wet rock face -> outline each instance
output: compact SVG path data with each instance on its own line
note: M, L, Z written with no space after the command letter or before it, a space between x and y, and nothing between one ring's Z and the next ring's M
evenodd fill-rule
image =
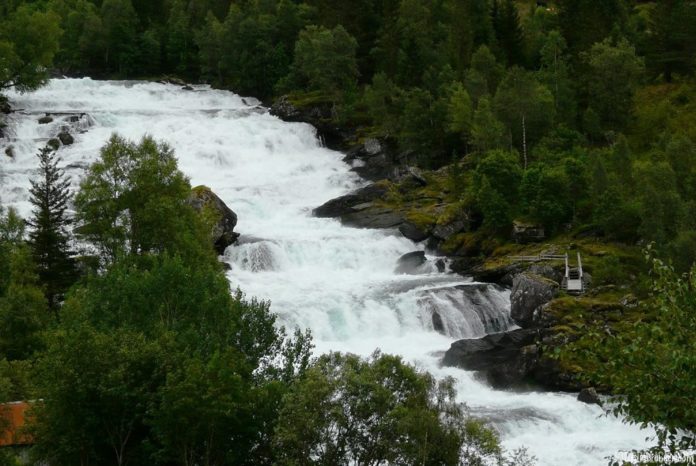
M54 121L52 117L48 115L39 118L38 123L43 125L44 124L48 124L53 122Z
M489 335L479 339L466 339L455 342L445 354L442 365L462 368L467 370L480 371L488 382L496 388L506 388L524 383L536 363L538 356L538 351L535 343L537 339L537 331L529 329L518 329L512 331Z
M284 120L289 121L298 121L302 114L296 107L292 104L287 96L282 96L274 102L270 110L272 114Z
M355 135L353 130L340 127L335 124L335 107L332 101L322 101L299 105L294 104L288 96L282 96L274 102L270 109L271 114L289 122L301 122L308 123L315 127L322 141L326 147L335 150L346 150L351 146L349 141L353 140Z
M437 332L443 334L445 334L445 328L444 323L441 316L438 312L433 312L432 315L432 319L433 329Z
M392 151L388 143L382 140L374 138L369 138L351 147L347 151L344 161L352 166L352 170L362 177L369 180L374 181L390 178L394 169L394 163Z
M211 233L215 248L219 254L223 254L226 248L237 241L239 234L234 231L238 219L236 213L229 208L219 197L208 188L204 186L199 186L193 189L189 201L191 205L199 214L212 217L213 222Z
M425 256L425 252L421 251L416 251L402 255L397 262L397 266L395 270L395 274L417 274L420 267L428 261Z
M0 114L8 114L12 113L12 108L9 102L6 97L0 95Z
M513 286L511 296L511 315L515 322L523 328L527 328L535 326L538 322L541 312L542 306L546 304L555 298L559 289L558 283L543 277L530 273L526 272L517 275L513 280Z
M444 224L438 225L434 228L432 232L432 236L438 240L442 241L446 241L456 234L470 230L469 229L469 223L465 216L461 216L458 218L454 218L451 222Z
M423 229L411 222L405 221L399 228L400 233L405 237L410 240L416 242L420 242L425 240L430 237L430 233L427 229Z
M518 329L490 335L477 339L468 339L456 341L445 354L442 363L446 366L451 366L479 372L483 379L495 388L523 388L536 386L551 390L580 391L587 387L573 374L563 369L556 360L544 354L542 348L540 331L536 329ZM590 390L583 398L592 393Z
M404 221L402 214L380 206L375 202L386 195L387 189L379 184L372 184L354 192L329 201L313 211L314 215L321 218L339 218L343 224L360 228L374 228L378 229L399 227Z
M68 146L66 145L71 145L74 143L74 139L72 135L66 130L60 132L57 137L63 145Z
M588 404L596 404L601 406L602 404L601 400L595 388L593 387L589 387L581 390L577 397L578 401Z

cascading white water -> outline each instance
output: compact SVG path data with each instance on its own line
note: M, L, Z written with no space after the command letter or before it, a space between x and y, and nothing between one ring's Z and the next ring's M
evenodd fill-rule
M542 465L606 465L605 457L619 451L642 447L647 433L604 415L600 408L579 403L571 393L518 393L492 390L467 371L439 367L440 356L456 338L481 336L510 327L508 292L492 285L475 284L455 275L438 273L434 267L426 267L420 275L397 275L394 271L399 256L420 248L392 231L348 229L335 220L312 218L311 209L362 184L343 162L341 154L321 148L314 130L309 125L285 123L270 115L253 99L244 99L231 93L199 87L189 92L170 85L129 82L99 82L88 79L53 80L48 86L32 94L10 96L13 106L21 111L10 116L7 137L0 140L0 203L16 207L26 217L29 213L28 194L29 180L37 168L35 152L65 126L75 134L75 145L62 147L59 152L75 186L87 165L97 158L100 148L114 131L133 140L149 134L175 148L181 168L191 179L192 184L206 184L222 197L239 216L240 244L227 250L224 259L231 264L230 281L249 295L272 300L272 308L283 325L312 329L318 352L336 350L368 355L378 348L387 353L395 353L440 377L451 376L456 379L460 397L476 414L490 419L501 433L506 448L528 447ZM434 331L433 314L437 313L447 337ZM48 112L53 114L54 122L39 126L37 119ZM13 145L13 160L3 154L8 145Z

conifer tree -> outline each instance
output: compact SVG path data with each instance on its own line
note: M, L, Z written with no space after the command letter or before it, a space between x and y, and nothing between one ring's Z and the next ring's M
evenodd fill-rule
M516 64L521 66L524 62L523 45L523 39L524 39L517 7L512 0L494 0L491 15L496 38L499 46L506 58L508 64L512 65Z
M68 227L70 220L66 215L70 193L70 180L58 166L59 160L53 151L46 147L37 154L40 162L40 177L32 182L30 201L34 207L32 218L28 222L30 226L29 240L42 284L51 309L56 313L63 294L71 284L75 274L75 265L70 256Z

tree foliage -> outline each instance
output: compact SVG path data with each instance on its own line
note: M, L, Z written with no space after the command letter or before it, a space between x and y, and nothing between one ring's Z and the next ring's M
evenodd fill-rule
M294 60L292 67L292 80L308 90L317 90L330 94L334 94L340 90L349 89L356 84L358 73L356 57L357 43L341 25L331 30L315 26L309 26L301 32L295 47Z
M44 84L48 78L48 72L59 46L59 39L62 32L60 28L58 15L51 11L42 11L28 4L18 6L16 10L9 9L4 15L0 15L0 92L11 87L24 91L34 90Z
M195 213L187 201L190 194L190 185L187 178L178 170L177 162L171 148L148 137L143 138L137 145L114 134L106 146L102 148L99 160L91 166L75 198L75 204L80 235L98 247L107 261L114 261L128 254L139 254L168 252L195 253L205 241L199 241L204 234L195 218Z
M673 269L654 256L654 251L648 249L646 256L652 265L653 291L655 300L651 302L651 318L638 322L630 334L607 335L595 328L582 340L592 342L588 349L606 360L606 364L589 374L592 378L613 388L617 404L612 410L627 416L630 422L652 426L658 432L658 444L655 451L687 451L696 445L696 412L687 401L696 388L694 384L696 366L693 334L696 323L693 312L696 301L696 269L680 276Z
M502 461L502 452L499 447L496 434L468 415L462 406L455 402L451 379L437 383L431 376L419 372L396 357L375 353L367 362L355 356L332 353L321 357L286 395L276 431L275 442L282 464L300 465L359 464L402 464L406 465L427 464L481 464L485 461Z
M28 222L31 227L29 241L41 281L45 288L45 294L52 309L57 312L61 298L76 278L75 265L69 247L70 239L68 231L70 220L67 215L68 203L71 196L70 189L70 180L58 165L60 158L48 146L38 153L40 177L32 181L30 201L34 207L33 216Z

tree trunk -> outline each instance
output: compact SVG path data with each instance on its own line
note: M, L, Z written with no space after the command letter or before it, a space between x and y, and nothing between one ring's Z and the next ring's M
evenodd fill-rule
M524 113L522 116L522 138L523 150L524 166L524 170L526 170L528 165L527 148L526 127L526 121Z

